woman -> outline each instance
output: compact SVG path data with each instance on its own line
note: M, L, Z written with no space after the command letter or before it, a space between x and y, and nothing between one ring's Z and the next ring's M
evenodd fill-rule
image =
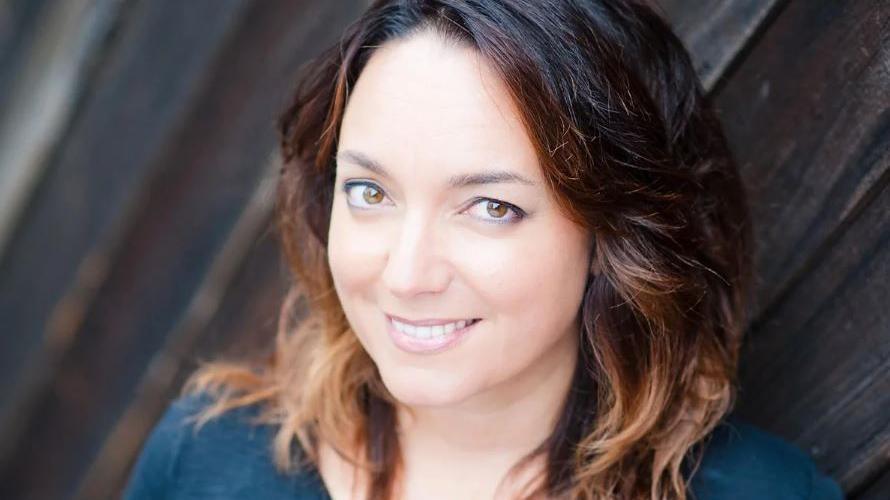
M681 43L647 6L622 1L518 0L478 1L376 1L334 47L307 66L291 104L278 121L283 159L276 211L283 247L296 281L284 307L273 358L263 367L217 362L203 365L151 435L127 488L128 498L692 498L840 498L841 490L798 449L729 415L735 399L737 365L751 280L751 231L743 187L717 121Z

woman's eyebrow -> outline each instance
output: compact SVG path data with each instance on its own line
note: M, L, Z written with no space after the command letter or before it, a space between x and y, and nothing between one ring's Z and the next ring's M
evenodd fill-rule
M477 185L499 183L508 183L513 182L527 185L534 186L535 182L517 173L508 171L498 170L480 172L468 174L461 174L453 176L449 179L448 183L451 188L465 187L471 185ZM371 171L385 178L391 178L387 170L378 162L370 158L361 152L350 150L343 150L338 152L336 159L351 163Z

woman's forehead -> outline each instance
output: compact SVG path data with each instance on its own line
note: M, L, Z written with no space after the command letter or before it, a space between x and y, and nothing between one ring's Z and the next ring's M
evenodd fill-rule
M373 53L350 93L339 135L340 147L359 150L382 161L397 162L426 162L474 166L478 163L515 165L526 176L538 176L535 151L506 86L474 49L447 45L434 34L420 34L407 39L385 44Z

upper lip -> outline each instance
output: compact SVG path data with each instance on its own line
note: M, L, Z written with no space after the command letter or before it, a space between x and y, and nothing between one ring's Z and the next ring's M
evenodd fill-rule
M400 322L417 326L430 326L441 325L456 322L463 320L470 321L476 318L439 319L410 320L409 319L386 313L390 318Z

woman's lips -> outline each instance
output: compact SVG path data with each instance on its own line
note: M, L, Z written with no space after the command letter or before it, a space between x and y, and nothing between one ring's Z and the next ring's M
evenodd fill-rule
M429 320L413 323L401 321L398 317L384 315L388 332L395 345L403 351L416 354L431 354L441 352L457 346L459 342L475 329L481 319L461 320ZM394 323L393 319L400 324ZM428 339L423 337L428 335Z

